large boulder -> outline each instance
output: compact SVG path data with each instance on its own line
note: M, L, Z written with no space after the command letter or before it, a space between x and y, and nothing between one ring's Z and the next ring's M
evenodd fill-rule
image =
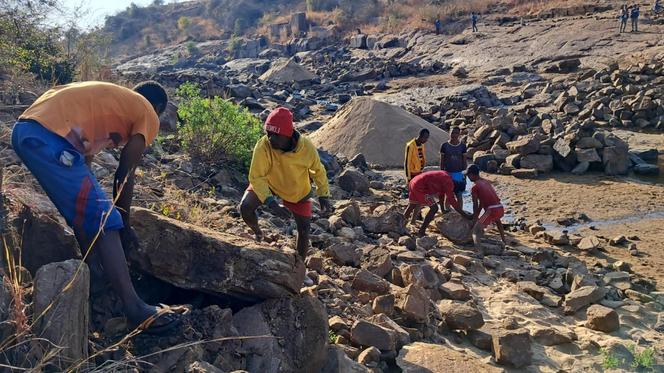
M20 252L14 253L17 258L20 253L22 265L34 275L39 268L49 263L65 261L69 259L80 257L79 248L75 237L60 215L47 198L29 188L22 188L11 191L10 201L24 201L20 203L12 203L5 206L8 211L7 225L15 232L19 233L15 241L8 244L9 248L21 248Z
M395 206L380 206L374 210L372 215L364 218L364 230L371 233L382 234L395 233L400 234L406 232L405 227L405 222L402 214Z
M193 289L214 294L226 294L249 299L258 299L279 298L283 296L296 294L303 283L305 267L295 254L260 245L240 237L195 226L166 217L147 209L137 208L132 211L133 226L141 240L140 247L129 252L129 260L143 271L175 286L186 289Z
M87 358L88 354L89 291L90 275L86 264L78 260L71 259L64 262L51 263L42 267L37 271L34 282L34 315L42 315L36 322L37 335L55 345L64 348L58 352L59 361L79 361Z
M608 333L618 330L620 326L619 316L615 310L601 305L592 305L587 310L587 321L586 325L591 329Z
M361 194L361 195L369 193L369 179L362 173L356 170L352 169L345 169L339 176L337 179L338 186L345 191L351 193L355 192Z
M388 328L379 325L366 320L357 320L351 328L351 339L355 344L367 347L372 346L384 351L394 351L396 347L396 333Z
M627 147L619 146L608 146L604 148L603 147L602 158L604 169L606 175L622 175L626 174L631 163Z
M531 338L527 329L520 329L518 330L507 330L497 331L492 334L492 349L497 363L503 365L509 365L519 368L532 364Z
M545 173L552 171L553 167L553 155L534 154L530 154L522 157L520 162L521 168L532 169L536 169L538 172Z
M588 305L599 302L606 295L607 291L604 287L599 287L590 285L581 287L573 291L566 296L564 304L564 310L565 314L571 314Z
M423 373L464 372L486 372L488 373L501 372L502 370L487 364L478 358L474 358L468 354L463 353L442 345L417 342L412 344L405 346L400 351L396 361L398 366L403 373Z
M435 224L441 234L451 241L457 244L466 244L472 242L472 232L473 222L465 218L456 212L452 210L451 212L444 214L443 217L436 221Z
M438 307L445 322L450 329L467 331L481 328L484 324L484 320L481 312L475 308L465 303L446 300L439 302Z
M424 323L427 319L430 307L429 308L430 302L428 297L424 289L417 285L410 285L403 290L397 293L397 301L396 306L406 318L419 323Z
M350 37L349 44L350 44L350 48L359 49L366 49L367 47L367 35L365 34L358 34Z
M246 361L246 370L253 372L275 373L284 372L319 372L327 359L328 351L328 318L324 305L316 298L310 295L303 294L296 296L289 296L278 299L272 299L251 307L243 309L233 316L233 324L239 335L249 337L271 335L276 338L250 338L242 341L242 346L238 351Z
M539 140L533 135L527 135L520 138L516 140L508 142L506 145L511 154L517 154L526 155L530 154L535 153L539 150L540 144Z

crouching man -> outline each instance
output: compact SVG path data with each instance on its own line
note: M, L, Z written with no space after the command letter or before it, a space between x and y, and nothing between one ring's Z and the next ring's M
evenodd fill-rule
M137 294L131 281L124 251L137 244L137 238L130 224L130 210L133 192L135 171L145 149L156 137L159 129L159 116L167 106L167 94L157 82L144 82L131 89L105 82L83 82L54 87L37 99L19 118L13 129L12 138L13 149L37 180L58 210L73 229L82 250L93 249L87 259L93 275L104 275L123 303L125 314L131 324L146 327L146 332L157 333L163 332L179 324L177 314L165 312L145 303ZM90 169L90 165L95 154L104 148L122 148L114 180L113 200L109 199Z
M420 174L412 179L409 184L409 204L404 214L405 219L409 220L415 211L422 206L429 206L429 210L419 230L418 234L420 237L426 235L426 230L438 211L438 204L442 205L445 200L459 213L465 217L470 218L470 214L464 211L457 200L454 192L455 188L455 184L449 173L445 171L431 171ZM416 224L413 218L410 224Z
M491 183L487 180L480 177L480 171L477 165L471 164L466 171L466 175L474 184L471 190L473 205L473 212L472 217L476 222L473 228L473 240L475 245L479 248L484 234L484 230L494 223L498 229L503 244L506 244L506 240L503 226L500 219L504 214L504 210L501 201ZM479 215L482 210L485 212L480 217Z
M263 233L259 227L256 211L261 204L267 206L274 215L285 219L294 216L297 228L297 251L301 259L305 259L309 246L309 238L313 204L311 199L312 194L311 179L315 184L320 206L323 213L331 212L330 193L326 171L321 162L316 148L309 139L294 130L292 113L288 109L280 107L271 112L265 123L266 135L259 140L255 147L249 173L249 185L241 201L240 210L243 220L253 231L257 241L263 240Z

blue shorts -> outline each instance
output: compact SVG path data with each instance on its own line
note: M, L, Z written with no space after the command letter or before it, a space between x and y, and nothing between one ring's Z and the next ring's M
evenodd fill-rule
M455 184L454 193L457 194L462 193L465 191L466 187L466 178L462 170L459 172L449 172L450 175Z
M104 231L119 230L124 227L121 216L101 187L94 175L85 163L85 157L78 151L64 138L52 132L36 122L22 120L15 124L12 135L12 145L14 150L38 181L46 193L67 222L74 230L78 238L87 241L93 239L102 226Z

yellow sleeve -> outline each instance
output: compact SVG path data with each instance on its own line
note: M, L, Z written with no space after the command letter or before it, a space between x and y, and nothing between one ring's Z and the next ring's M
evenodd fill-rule
M411 150L410 152L411 147L410 143L407 143L405 150L404 167L406 174L407 181L411 179L411 169L410 164Z
M422 154L424 162L424 166L425 168L427 163L426 152L426 148L424 144L422 146ZM423 167L422 168L423 170Z
M310 176L313 180L316 186L316 194L320 197L330 197L330 193L329 184L326 172L326 170L321 161L317 150L315 146L307 138L306 144L311 162L309 168L309 172Z
M267 176L271 167L271 163L268 150L266 146L267 143L264 137L258 141L254 149L248 178L253 190L257 195L261 202L265 203L268 198L272 196L268 183Z
M415 172L419 172L420 169L419 164L419 160L417 152L417 146L414 142L409 146L408 157L408 165L407 163L409 179L410 178L412 178L412 174Z

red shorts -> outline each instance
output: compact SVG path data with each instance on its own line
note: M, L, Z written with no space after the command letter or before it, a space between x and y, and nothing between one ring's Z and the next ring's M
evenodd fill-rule
M413 204L430 206L434 205L437 201L438 195L428 195L423 192L422 191L412 187L412 181L409 185L409 202Z
M500 221L500 218L504 216L504 208L501 206L497 206L495 207L491 207L485 210L485 211L479 219L479 223L485 228L486 228L490 225L495 222Z
M292 212L293 214L305 217L309 217L309 218L313 216L313 204L311 199L307 198L299 202L294 203L282 200L284 206ZM247 191L253 191L253 188L250 184L246 190Z

